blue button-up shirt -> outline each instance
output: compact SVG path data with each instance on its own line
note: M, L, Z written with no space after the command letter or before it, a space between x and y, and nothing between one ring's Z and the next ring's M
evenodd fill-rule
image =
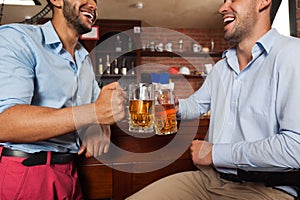
M202 87L187 99L179 100L179 113L183 119L189 119L196 118L210 110L210 123L208 137L208 141L214 144L212 150L213 164L220 170L227 168L235 168L240 165L242 166L261 167L283 167L300 168L300 48L300 39L282 36L273 28L261 38L256 43L252 49L252 59L244 69L240 72L236 49L232 48L224 52L223 59L216 63L213 69L206 79Z
M78 43L75 52L75 61L72 57L64 48L50 21L41 26L26 25L22 24L4 25L0 27L0 52L1 56L0 63L0 113L8 108L17 104L24 104L56 108L61 108L91 103L95 101L99 94L100 90L95 79L91 61L88 56L88 52ZM40 151L57 151L64 152L69 151L74 152L78 151L78 133L72 133L45 141L28 144L24 144L2 143L2 145L32 153Z

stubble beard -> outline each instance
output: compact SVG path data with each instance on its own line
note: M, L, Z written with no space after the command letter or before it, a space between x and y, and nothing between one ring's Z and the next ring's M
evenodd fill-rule
M76 7L71 5L68 0L64 0L63 13L64 17L65 17L68 24L71 27L80 35L87 33L91 31L91 28L88 26L84 25L83 21L80 18L80 11L76 11Z
M255 12L251 9L248 9L246 13L242 16L241 17L237 17L235 22L233 23L237 23L235 25L230 32L224 34L224 39L231 42L238 43L240 42L250 34L255 23L256 23L257 17L257 16L253 14Z
M227 42L228 41L236 43L240 42L245 35L245 30L243 25L242 24L238 24L236 25L232 28L233 29L224 34L224 38Z

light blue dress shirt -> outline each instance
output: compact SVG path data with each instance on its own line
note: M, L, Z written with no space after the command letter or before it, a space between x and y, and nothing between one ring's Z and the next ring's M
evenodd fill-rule
M19 104L24 104L55 108L61 108L86 104L94 102L98 97L100 90L95 79L91 61L86 50L78 43L76 47L75 54L76 62L72 57L64 48L50 21L43 25L38 26L19 24L6 25L0 26L0 52L1 56L0 63L0 113L10 107ZM28 144L0 143L2 145L30 153L42 151L73 152L77 152L79 148L78 138L78 134L76 132L44 141Z
M191 119L196 118L210 110L210 123L208 137L208 141L214 144L212 149L213 163L218 170L228 172L226 169L233 169L239 166L264 167L283 167L300 168L300 40L296 38L282 36L273 28L261 38L256 43L252 49L252 59L244 69L240 71L235 47L224 52L223 59L216 63L214 67L206 79L202 87L188 98L179 100L179 113L183 119Z

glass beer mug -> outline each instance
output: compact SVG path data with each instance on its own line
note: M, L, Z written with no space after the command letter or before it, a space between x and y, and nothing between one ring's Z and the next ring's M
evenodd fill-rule
M155 115L155 126L156 134L159 135L164 135L173 134L177 132L177 120L176 116L175 107L174 97L173 90L169 88L164 88L166 89L160 89L156 92L156 96Z
M150 83L133 83L129 85L129 131L131 132L142 133L149 133L154 131L154 106L155 102L154 98L154 88L152 84Z

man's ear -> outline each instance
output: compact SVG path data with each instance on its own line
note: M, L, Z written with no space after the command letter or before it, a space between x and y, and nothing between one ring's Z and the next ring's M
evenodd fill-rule
M62 8L63 2L63 0L50 0L50 1L55 8Z
M259 10L260 12L270 7L271 5L272 0L260 0L259 6Z

